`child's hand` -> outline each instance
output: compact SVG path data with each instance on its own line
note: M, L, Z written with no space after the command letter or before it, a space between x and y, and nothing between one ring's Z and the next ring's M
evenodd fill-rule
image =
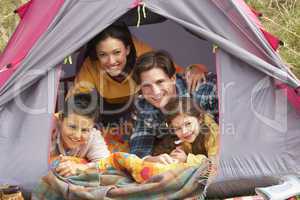
M177 161L170 156L171 155L165 154L161 154L157 156L149 156L144 159L144 161L150 162L154 162L164 164L169 164L174 163Z
M184 162L182 163L186 162L187 158L187 156L185 152L179 147L175 147L177 148L171 152L170 155L171 157L179 161L180 162Z
M64 177L72 176L73 175L77 175L84 171L88 169L88 166L85 164L75 163L77 162L72 161L67 157L61 157L60 160L58 167L55 169L58 174Z
M210 176L217 176L218 168L218 159L214 156L210 156L209 158L212 164L211 163L210 170Z

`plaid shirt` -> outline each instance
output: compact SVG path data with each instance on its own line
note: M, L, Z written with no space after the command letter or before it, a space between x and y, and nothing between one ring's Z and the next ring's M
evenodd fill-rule
M136 120L133 132L130 139L130 153L135 154L140 157L144 157L148 155L151 155L154 142L156 137L161 137L166 134L170 134L170 130L167 126L163 113L159 109L154 107L143 98L139 96L136 101L136 112L137 110ZM218 115L218 100L216 82L216 75L210 72L206 77L206 82L201 84L192 95L188 91L186 83L184 79L180 75L176 75L176 91L178 97L187 97L192 96L199 105L209 113L213 115L217 121Z

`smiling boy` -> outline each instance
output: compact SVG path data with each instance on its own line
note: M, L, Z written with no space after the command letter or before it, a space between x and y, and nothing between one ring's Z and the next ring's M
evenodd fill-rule
M100 132L94 128L95 120L97 116L98 108L92 101L92 93L79 93L67 99L65 102L63 110L59 114L58 118L55 118L56 126L53 131L52 136L52 141L50 153L50 160L54 160L59 159L59 164L55 167L56 172L63 176L68 176L76 174L78 170L85 170L101 159L107 157L110 153ZM78 162L80 161L86 161L84 162Z

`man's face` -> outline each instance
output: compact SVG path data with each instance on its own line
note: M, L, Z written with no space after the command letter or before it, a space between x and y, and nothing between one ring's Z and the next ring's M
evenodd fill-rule
M162 69L158 68L154 68L147 71L141 73L141 88L142 94L147 101L155 107L160 109L162 108L169 102L170 98L175 97L176 93L176 84L175 86L176 81L175 74L174 76L170 78Z

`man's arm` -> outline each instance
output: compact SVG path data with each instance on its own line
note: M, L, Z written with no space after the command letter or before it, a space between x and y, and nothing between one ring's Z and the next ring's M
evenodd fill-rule
M137 155L138 157L143 158L146 156L147 156L151 155L154 142L155 138L155 136L151 135L136 135L140 133L135 133L135 135L131 135L134 137L131 137L130 142L130 153L133 154Z
M154 135L144 135L142 132L142 134L138 136L139 133L138 132L134 132L134 134L136 134L132 139L131 137L130 146L130 153L138 156L146 161L151 162L155 162L165 164L170 164L175 162L175 160L167 154L163 154L156 156L151 156L152 151L154 143L155 137Z
M79 93L87 93L95 89L96 87L96 83L98 83L98 74L97 70L96 70L98 66L94 66L89 58L86 58L78 73L77 73L75 78L73 87L69 89L66 98L68 98L73 95Z
M146 114L141 111L138 111L135 122L133 132L130 138L130 153L138 156L142 158L146 156L151 155L155 139L156 133L152 123L147 123L148 120L152 118L151 114ZM154 120L150 120L151 122Z

